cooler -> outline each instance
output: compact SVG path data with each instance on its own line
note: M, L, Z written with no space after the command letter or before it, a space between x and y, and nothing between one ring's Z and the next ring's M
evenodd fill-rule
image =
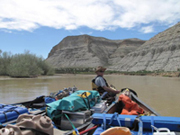
M88 121L92 120L91 119L91 111L87 110L85 111L76 112L62 111L62 114L66 114L69 118L75 127L78 127L82 125ZM67 119L65 115L63 115L61 119L61 129L64 130L71 130L72 128L70 121Z
M106 108L107 108L106 101L102 100L101 101L101 102L96 104L96 105L91 108L92 109L94 113L103 113Z

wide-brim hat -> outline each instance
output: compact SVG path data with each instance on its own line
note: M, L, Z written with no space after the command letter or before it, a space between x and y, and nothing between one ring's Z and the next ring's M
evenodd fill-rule
M98 66L95 71L95 73L99 72L103 72L107 69L101 66Z

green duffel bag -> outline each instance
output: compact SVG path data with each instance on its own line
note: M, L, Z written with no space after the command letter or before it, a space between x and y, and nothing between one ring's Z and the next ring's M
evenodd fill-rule
M67 97L64 97L63 99L53 102L49 104L46 105L50 106L46 108L47 112L47 115L51 118L52 118L57 115L60 114L61 110L68 111L73 111L71 112L77 111L90 109L92 107L97 103L99 103L101 99L100 98L99 92L95 91L81 90L79 90Z
M60 103L59 101L59 106L56 108L59 110L72 111L85 110L89 109L95 105L95 104L100 102L101 99L100 98L99 92L95 91L82 90L78 90L80 91L77 91L69 96L62 99Z
M58 101L55 101L46 105L49 107L46 107L46 112L48 116L52 119L57 115L61 114L61 110L58 110L57 107L58 107L60 102L62 101L60 100L56 100Z

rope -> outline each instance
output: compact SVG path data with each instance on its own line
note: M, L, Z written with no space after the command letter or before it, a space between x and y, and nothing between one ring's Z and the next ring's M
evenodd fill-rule
M151 126L152 126L154 126L154 118L155 117L151 116ZM152 135L154 131L154 128L152 127Z
M4 116L5 114L6 123L8 120L6 113L7 112L3 112Z
M75 130L77 135L80 135L79 132L72 122L69 118L67 114L64 114L65 116L69 121L74 130Z
M103 129L106 130L106 118L104 113L103 116Z
M138 135L143 135L143 123L140 119L139 117L139 128Z
M85 103L85 104L90 111L90 104L89 100L87 96L87 93L85 92L81 94L81 98L83 98L83 100ZM88 106L84 98L83 97L84 94L87 100L88 104Z
M8 119L8 118L6 113L10 112L14 112L12 111L16 112L19 116L21 114L16 110L15 110L17 107L16 108L12 108L8 110L3 112L4 115L7 123Z
M111 119L108 125L110 128L110 126L112 123L115 117L115 121L116 119L118 123L121 128L121 123L119 119L118 118L118 113L116 111L111 118Z
M92 130L96 129L98 126L99 125L96 125L86 130L80 132L80 135L82 135L86 133L91 131Z

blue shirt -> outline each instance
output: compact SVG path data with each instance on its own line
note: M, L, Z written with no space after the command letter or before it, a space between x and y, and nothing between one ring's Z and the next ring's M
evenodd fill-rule
M104 79L102 78L104 77L98 76L95 81L95 83L97 86L101 86L102 87L106 86L106 83Z

